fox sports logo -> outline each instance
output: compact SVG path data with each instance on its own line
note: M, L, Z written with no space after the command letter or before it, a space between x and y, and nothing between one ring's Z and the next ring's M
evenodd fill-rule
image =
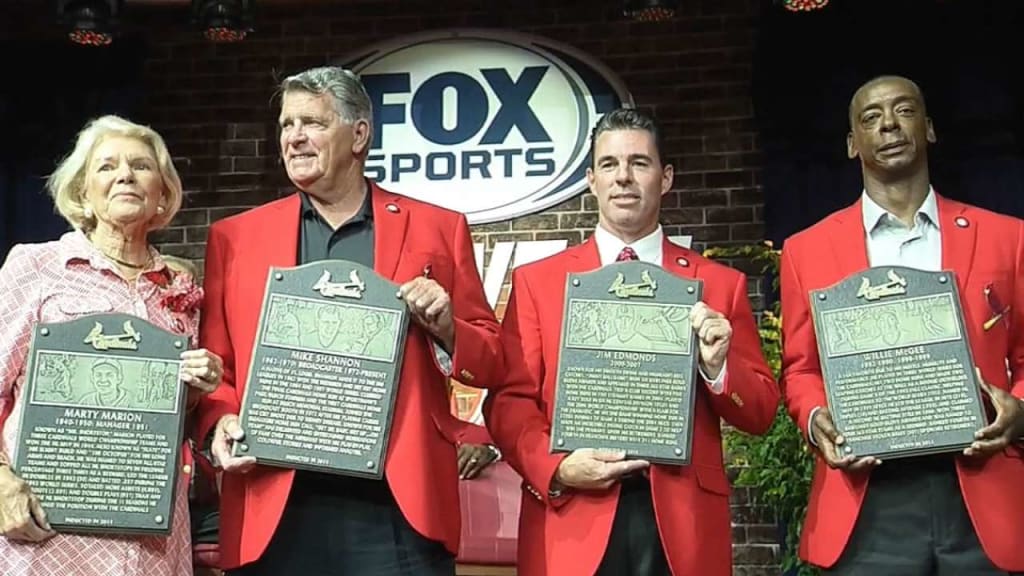
M570 47L548 39L516 33L474 30L448 30L410 36L371 46L341 61L362 77L374 107L373 145L367 160L366 175L390 190L465 213L470 223L495 222L537 212L571 198L586 188L585 172L589 162L591 128L603 113L634 102L617 76L596 60Z

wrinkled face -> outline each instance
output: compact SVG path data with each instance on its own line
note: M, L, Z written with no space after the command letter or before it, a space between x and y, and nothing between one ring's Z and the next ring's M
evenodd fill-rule
M673 167L662 165L653 134L645 130L612 130L600 133L594 145L594 165L586 173L591 192L598 198L599 221L604 228L627 241L638 239L657 229L661 198L672 187Z
M864 87L856 94L851 105L851 131L848 137L848 155L851 159L859 157L865 170L879 177L902 176L926 165L927 144L936 140L931 121L926 114L924 103L920 93L912 83L898 78L882 80Z
M166 202L162 178L154 152L149 145L135 138L119 136L110 136L102 140L94 149L86 167L84 200L86 206L90 206L98 221L120 228L124 226L150 222L157 214L157 208Z
M102 394L107 395L113 394L118 390L121 378L119 373L113 366L102 364L93 368L92 375L92 381L96 390Z
M321 191L335 189L346 174L355 167L357 157L363 153L368 145L369 126L364 120L349 125L338 115L330 94L315 94L303 91L293 91L284 93L279 121L281 156L290 180L300 189L316 196Z

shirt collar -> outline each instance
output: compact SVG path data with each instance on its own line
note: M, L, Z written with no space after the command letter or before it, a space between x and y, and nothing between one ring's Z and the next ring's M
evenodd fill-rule
M629 244L624 242L599 224L596 228L594 234L602 266L615 262L619 254L624 247L629 246L637 253L639 260L650 263L659 264L662 257L663 241L664 236L662 227L660 225L650 234Z
M61 263L66 267L74 261L87 262L93 269L104 269L115 270L115 266L103 254L88 238L82 230L75 229L62 235L59 241L58 253ZM157 250L151 246L149 247L151 262L151 266L143 273L159 272L168 277L170 272Z
M363 202L358 211L345 224L353 222L373 221L372 187L367 183L366 193ZM305 191L299 190L301 209L301 214L302 218L317 218L322 219L322 217L316 209L309 196Z
M864 190L862 196L862 214L865 231L869 234L879 227L886 216L896 221L896 216L886 210L872 199ZM939 229L938 205L934 191L930 186L927 196L916 213L915 226L923 220Z

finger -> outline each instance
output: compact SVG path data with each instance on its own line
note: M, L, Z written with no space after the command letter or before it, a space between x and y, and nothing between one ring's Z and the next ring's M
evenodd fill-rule
M1002 436L1006 429L1007 425L1006 420L1000 413L992 423L976 431L975 436L975 440L990 440Z
M867 470L871 469L879 465L881 461L873 457L863 457L853 460L846 468L848 471L855 472Z
M465 474L465 479L474 479L481 473L485 466L482 462L477 461L475 462L471 460L471 464Z
M1004 436L999 436L990 440L975 440L968 448L969 452L964 453L970 456L990 455L1004 450L1010 443L1008 439Z
M418 278L413 281L405 285L402 290L400 290L401 297L408 302L412 302L419 298L429 287L429 281L422 278Z
M231 454L230 445L227 439L220 440L215 438L213 442L211 442L210 451L212 459L212 463L216 466L223 467L223 463L228 461L232 458Z
M468 450L460 450L458 456L458 472L461 479L465 474L469 466L470 455Z
M602 479L618 479L625 475L640 471L649 467L649 462L642 460L626 460L618 462L610 463L604 467L604 473L599 477Z
M828 465L833 468L837 468L842 467L844 458L835 445L829 438L819 431L817 438L819 452L820 452Z
M814 425L831 443L840 444L844 443L840 439L840 435L838 431L835 427L830 415L824 410L819 410L814 419Z
M241 428L239 420L237 416L232 415L222 421L222 429L229 438L235 441L240 441L245 438L245 434L242 428Z
M200 360L208 358L213 354L203 347L198 349L186 350L180 353L179 358L184 361L195 360Z
M691 309L690 316L691 324L694 330L699 330L707 317L708 307L702 302L697 302Z
M415 289L421 285L427 279L419 276L401 285L398 291L398 297L404 299L409 292Z
M250 471L255 466L256 462L255 457L249 456L237 457L233 456L229 456L227 460L223 462L221 467L225 472L238 473L245 473Z
M624 460L627 454L622 450L606 449L585 449L588 450L592 450L588 455L591 459L607 462L616 462Z
M700 340L707 344L712 345L719 341L727 340L731 336L732 332L731 327L723 321L719 320L705 322L703 329L704 333Z
M450 299L446 293L442 290L440 295L425 309L425 314L428 318L435 319L442 315L450 306Z
M42 506L41 502L37 496L32 495L29 500L29 510L31 514L33 522L44 531L48 532L52 531L52 528L48 521L47 515Z
M32 542L41 542L49 537L49 533L35 523L30 514L26 512L25 516L16 532L15 538Z

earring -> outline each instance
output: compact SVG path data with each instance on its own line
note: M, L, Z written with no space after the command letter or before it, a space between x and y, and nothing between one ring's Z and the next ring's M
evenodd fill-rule
M165 208L162 206L158 206L156 211L157 213L162 215L165 211Z
M90 219L90 220L94 217L94 213L92 207L90 206L86 206L83 211L83 216L84 214L85 219Z

